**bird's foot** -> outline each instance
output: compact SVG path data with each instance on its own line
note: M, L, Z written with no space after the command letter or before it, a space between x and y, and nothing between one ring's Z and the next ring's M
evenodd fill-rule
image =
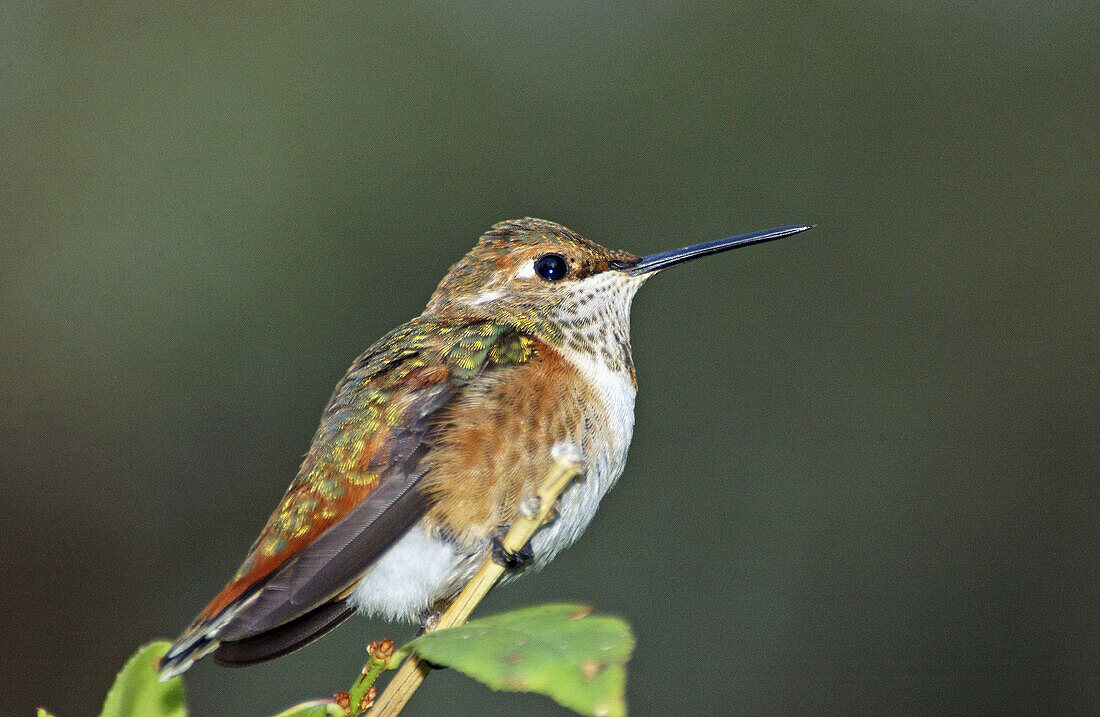
M502 538L498 535L492 538L491 545L491 554L493 561L507 569L520 569L527 565L534 557L533 551L529 540L520 550L514 552L509 550L503 545Z
M419 637L427 632L434 630L440 620L442 613L434 608L426 608L418 614L418 619L420 627L415 637Z
M418 614L418 619L420 623L420 627L413 639L417 638L426 633L434 630L440 621L442 614L439 610L432 608L426 608ZM423 660L432 670L440 670L447 669L447 666Z

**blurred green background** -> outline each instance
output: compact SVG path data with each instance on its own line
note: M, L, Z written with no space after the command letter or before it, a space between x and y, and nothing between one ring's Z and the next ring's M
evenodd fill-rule
M816 222L812 234L691 264L650 282L635 301L633 336L640 388L635 439L626 472L583 539L542 574L492 594L481 613L558 599L586 601L630 619L640 639L628 686L634 714L945 713L1100 713L1100 300L1098 21L1094 3L602 4L277 5L0 3L0 570L5 588L0 694L13 715L43 703L63 716L91 714L123 659L143 640L176 635L231 574L296 469L330 391L354 356L387 330L420 312L436 282L492 222L531 214L556 220L599 242L643 253L785 223ZM294 656L240 671L202 663L185 678L195 715L259 714L347 687L372 637L407 638L413 630L356 620ZM407 714L561 714L548 700L492 693L452 671L433 675Z

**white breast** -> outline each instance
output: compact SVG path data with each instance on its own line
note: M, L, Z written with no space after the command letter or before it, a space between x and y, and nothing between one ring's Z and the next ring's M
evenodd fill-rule
M557 518L538 532L532 540L534 556L532 568L538 569L546 565L557 553L577 540L594 517L600 501L622 473L633 431L636 388L630 374L611 370L604 361L589 354L578 354L565 351L566 358L578 368L583 376L588 377L603 405L592 410L602 409L607 421L598 429L594 427L582 434L580 448L584 458L586 472L582 479L567 490L561 498Z

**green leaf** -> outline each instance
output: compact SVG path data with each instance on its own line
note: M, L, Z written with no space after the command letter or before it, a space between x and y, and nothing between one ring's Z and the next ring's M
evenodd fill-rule
M612 717L626 714L625 694L626 664L634 647L634 639L628 625L619 618L592 614L592 608L573 604L555 604L523 609L469 622L464 625L423 635L407 645L421 657L432 663L449 666L497 690L540 693L581 714Z
M345 717L344 710L330 700L314 700L296 705L273 717Z
M36 717L55 717L50 713L44 708L39 707L36 711Z
M100 717L185 717L187 713L184 697L182 678L176 677L162 683L158 679L157 662L168 650L170 642L158 641L143 646L130 658L116 677L113 685L108 693Z

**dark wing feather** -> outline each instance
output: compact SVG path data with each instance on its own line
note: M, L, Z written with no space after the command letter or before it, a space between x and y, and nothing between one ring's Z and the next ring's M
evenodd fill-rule
M340 624L354 612L354 607L341 600L323 604L295 620L253 637L237 641L222 641L213 654L214 661L227 666L244 666L276 658L294 651L312 642Z
M301 550L267 581L252 600L235 615L219 632L219 639L233 641L250 638L295 619L316 606L342 593L355 582L365 569L423 515L426 503L415 487L424 472L419 466L424 450L418 450L397 470L388 471L370 495L311 544Z

